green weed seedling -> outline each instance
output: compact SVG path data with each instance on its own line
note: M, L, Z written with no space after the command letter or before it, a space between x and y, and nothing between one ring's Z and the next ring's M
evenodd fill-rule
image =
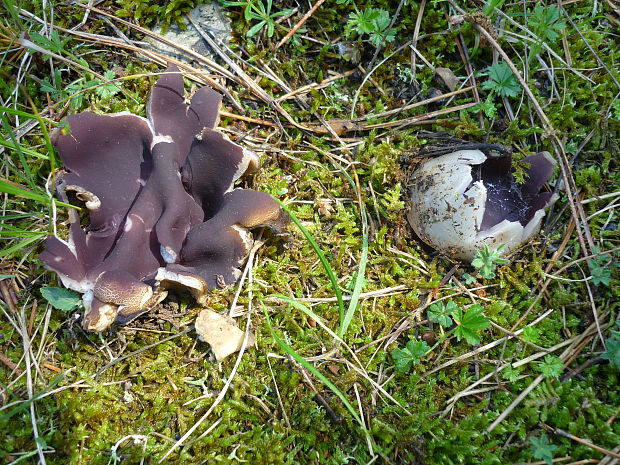
M620 320L616 320L615 326L619 329L617 330L611 330L611 335L606 341L606 350L602 357L618 370L620 370Z
M561 35L561 31L565 28L565 24L560 19L560 10L554 6L543 6L537 5L528 17L528 26L539 41L532 49L530 55L530 60L541 51L543 41L549 45L556 44Z
M272 12L273 0L266 0L266 4L261 0L254 0L232 1L225 0L221 3L226 7L237 6L242 6L244 10L244 17L246 21L259 21L246 32L246 37L252 37L258 34L265 26L267 31L267 36L271 38L274 34L276 25L276 18L288 15L292 13L292 9L288 9L277 12Z
M546 433L543 433L539 438L535 437L531 437L530 440L531 445L530 450L533 458L537 459L542 460L548 465L552 465L553 461L553 452L559 447L549 443Z
M415 365L419 363L421 358L425 356L429 352L430 348L425 341L418 341L410 340L403 349L396 349L392 351L392 356L396 371L402 373L406 373Z
M488 68L486 72L480 74L482 75L486 75L490 78L482 85L483 89L491 91L492 93L501 97L517 97L521 91L521 87L517 79L508 65L504 62L501 62Z
M378 8L367 8L363 10L351 13L346 25L347 37L355 33L361 36L365 34L369 35L369 40L374 46L378 47L387 42L393 42L395 39L396 30L390 27L390 15L388 11Z
M478 273L485 279L491 279L495 277L495 270L497 265L509 263L509 260L501 257L502 251L505 247L505 244L501 244L495 249L490 249L486 244L483 249L478 250L474 259L472 262L472 266L477 269Z
M552 355L546 355L542 362L537 362L538 369L545 378L552 378L557 377L561 375L564 368L564 365L562 361L559 357Z
M608 287L610 286L613 271L618 266L616 261L605 254L593 258L588 262L591 275L591 283L597 286L601 284ZM601 252L595 247L592 252L597 253Z
M431 305L427 310L428 321L437 322L443 329L455 325L452 329L442 334L441 338L430 348L425 341L409 341L404 349L395 349L391 352L396 370L401 373L406 373L424 357L430 353L448 338L454 335L458 341L465 339L470 345L476 345L480 343L479 331L486 329L490 326L490 319L483 314L484 309L481 305L475 304L464 310L451 300L446 303L438 302Z

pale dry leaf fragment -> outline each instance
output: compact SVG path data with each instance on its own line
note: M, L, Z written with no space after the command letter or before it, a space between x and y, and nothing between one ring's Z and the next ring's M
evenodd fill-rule
M195 328L200 338L210 345L218 362L230 355L240 350L242 346L245 335L244 331L238 328L234 320L228 316L222 315L208 309L204 309L200 313L195 322ZM256 341L255 336L250 332L248 339L248 346L254 345Z
M447 68L435 68L435 80L444 85L451 91L455 91L461 84L458 78L451 69Z

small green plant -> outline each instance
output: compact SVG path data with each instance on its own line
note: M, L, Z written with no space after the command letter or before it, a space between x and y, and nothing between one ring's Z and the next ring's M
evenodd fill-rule
M71 311L76 309L81 306L82 300L80 295L68 289L48 286L48 287L41 288L41 294L54 308L65 311Z
M478 250L474 259L472 262L472 266L477 269L478 273L485 279L491 279L495 277L495 270L497 265L509 263L510 261L501 257L503 249L505 248L505 244L501 244L495 249L490 249L486 244L483 249Z
M480 339L478 331L488 328L490 325L490 319L483 315L484 308L481 305L477 304L471 306L467 311L463 311L459 306L451 314L457 326L453 329L458 341L465 339L470 345L475 345L480 343Z
M389 189L383 194L380 197L379 201L381 205L386 211L388 216L393 215L397 212L401 212L405 207L405 202L401 199L402 195L402 191L401 184L397 183L393 188Z
M477 104L467 109L468 113L477 113L481 111L485 114L485 116L492 119L496 118L497 114L497 108L493 102L493 95L488 95L485 101L481 101Z
M482 87L501 97L517 97L522 89L517 79L508 65L504 62L501 62L488 68L482 75L486 75L490 78L483 83Z
M391 352L394 362L396 370L401 373L406 373L410 370L412 366L418 364L421 358L425 356L429 352L430 348L425 341L418 341L410 340L404 349L396 349Z
M602 355L602 359L609 360L609 363L617 369L620 370L620 320L617 320L615 325L619 330L611 330L611 335L606 341L606 352Z
M556 356L552 355L546 355L543 361L537 363L538 369L544 377L549 378L559 377L562 373L564 368L564 364L560 358Z
M47 79L42 79L40 91L49 93L52 99L56 101L70 99L71 110L78 110L83 106L88 89L93 89L94 93L103 100L108 99L120 92L120 88L113 82L108 82L115 79L115 73L110 70L105 72L103 76L106 81L88 75L73 82L67 86L63 86L61 78L60 71L56 70L55 75L54 84Z
M560 37L561 30L565 28L565 24L560 19L560 10L554 6L539 6L541 5L535 7L535 8L528 18L528 24L531 30L538 39L542 42L547 42L550 44L554 44Z
M30 40L44 49L59 55L66 55L74 57L74 55L69 52L65 48L70 41L70 37L61 38L57 30L53 29L50 34L49 38L35 31L28 32Z
M610 261L609 255L599 255L601 256L593 257L589 262L589 266L591 274L591 283L597 286L601 284L608 287L610 286L613 270L616 265L614 261ZM600 251L595 248L593 252L597 253Z
M518 380L520 372L516 367L515 369L512 365L508 365L501 373L503 378L512 383L516 382Z
M390 27L390 15L388 11L378 8L367 8L362 11L357 11L350 14L348 21L346 25L347 36L357 33L359 35L367 34L371 43L377 47L382 45L387 42L393 42L395 39L396 29Z
M253 0L231 1L225 0L221 3L226 7L237 6L241 6L244 10L244 17L246 21L259 21L246 32L246 37L252 37L258 34L266 25L267 36L271 38L275 31L276 24L275 19L279 17L289 15L294 10L288 9L272 13L273 0L266 0L266 4L261 0Z
M534 458L545 461L545 464L552 465L553 461L553 452L559 447L549 443L546 433L544 433L538 438L534 437L530 437L530 444L531 442L530 450Z
M427 310L428 319L433 322L437 322L444 327L450 327L453 323L451 316L459 307L456 303L452 301L448 301L445 305L443 302L437 302L431 305Z
M480 343L479 331L488 328L491 320L483 314L484 308L477 304L471 306L465 311L453 301L448 301L447 303L437 302L431 305L427 310L428 319L433 322L439 323L441 327L446 328L455 325L450 331L444 332L441 338L430 349L425 341L418 341L410 340L404 349L395 349L391 352L396 370L401 373L406 373L415 365L419 363L421 358L428 354L449 337L453 335L460 341L464 339L473 346Z
M442 339L453 334L456 336L458 341L464 339L470 344L474 345L480 342L478 331L490 327L490 319L483 314L484 309L481 305L477 304L470 306L466 311L450 300L446 305L441 302L435 303L428 308L427 312L429 320L438 323L443 327L449 327L456 323L456 327L449 331Z
M534 343L538 343L540 338L540 330L537 328L533 326L528 326L523 329L523 332L522 336L524 340Z

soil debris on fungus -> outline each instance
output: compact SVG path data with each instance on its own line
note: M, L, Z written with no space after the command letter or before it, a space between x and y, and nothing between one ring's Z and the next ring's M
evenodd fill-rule
M215 129L219 119L220 95L209 87L202 87L194 93L189 104L185 103L183 79L176 67L169 67L153 87L147 109L148 119L129 113L102 115L86 112L67 117L69 133L57 131L52 138L67 171L61 177L57 192L61 199L68 201L72 195L87 208L90 220L87 228L81 228L79 214L71 210L69 237L67 241L51 235L45 242L45 249L40 256L45 265L56 272L65 286L82 294L85 309L83 329L101 332L115 323L124 324L150 309L165 298L169 287L183 288L190 291L201 304L207 290L231 284L239 277L241 265L252 244L251 227L267 226L279 231L288 220L275 200L266 193L233 187L233 183L241 176L258 168L259 161L256 155L231 141Z

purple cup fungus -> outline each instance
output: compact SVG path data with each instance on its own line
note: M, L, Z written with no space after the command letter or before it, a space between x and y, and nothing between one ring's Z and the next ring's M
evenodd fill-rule
M40 257L46 266L57 273L64 286L83 294L85 310L83 328L93 331L103 331L115 323L124 324L150 309L166 297L167 289L174 287L190 291L199 303L204 303L206 290L231 284L240 276L240 268L252 244L251 228L266 226L278 231L286 225L288 218L273 198L266 193L233 187L234 182L243 175L258 168L259 158L215 130L222 96L207 86L197 90L189 102L185 101L183 79L176 67L169 67L152 89L145 118L128 113L101 115L88 112L68 116L69 133L55 132L53 142L66 169L59 182L57 193L64 200L78 199L88 211L88 225L83 229L76 211L69 211L69 237L66 241L56 237L48 237Z
M556 163L549 153L543 152L526 157L522 160L530 165L525 183L517 184L511 171L512 161L511 156L489 157L479 150L461 150L423 161L413 174L411 181L411 208L408 214L408 219L416 234L427 244L453 258L471 261L475 258L476 251L486 245L493 249L504 243L503 253L510 252L529 239L539 231L546 208L556 201L557 196L549 192L540 192L541 188L551 178Z

